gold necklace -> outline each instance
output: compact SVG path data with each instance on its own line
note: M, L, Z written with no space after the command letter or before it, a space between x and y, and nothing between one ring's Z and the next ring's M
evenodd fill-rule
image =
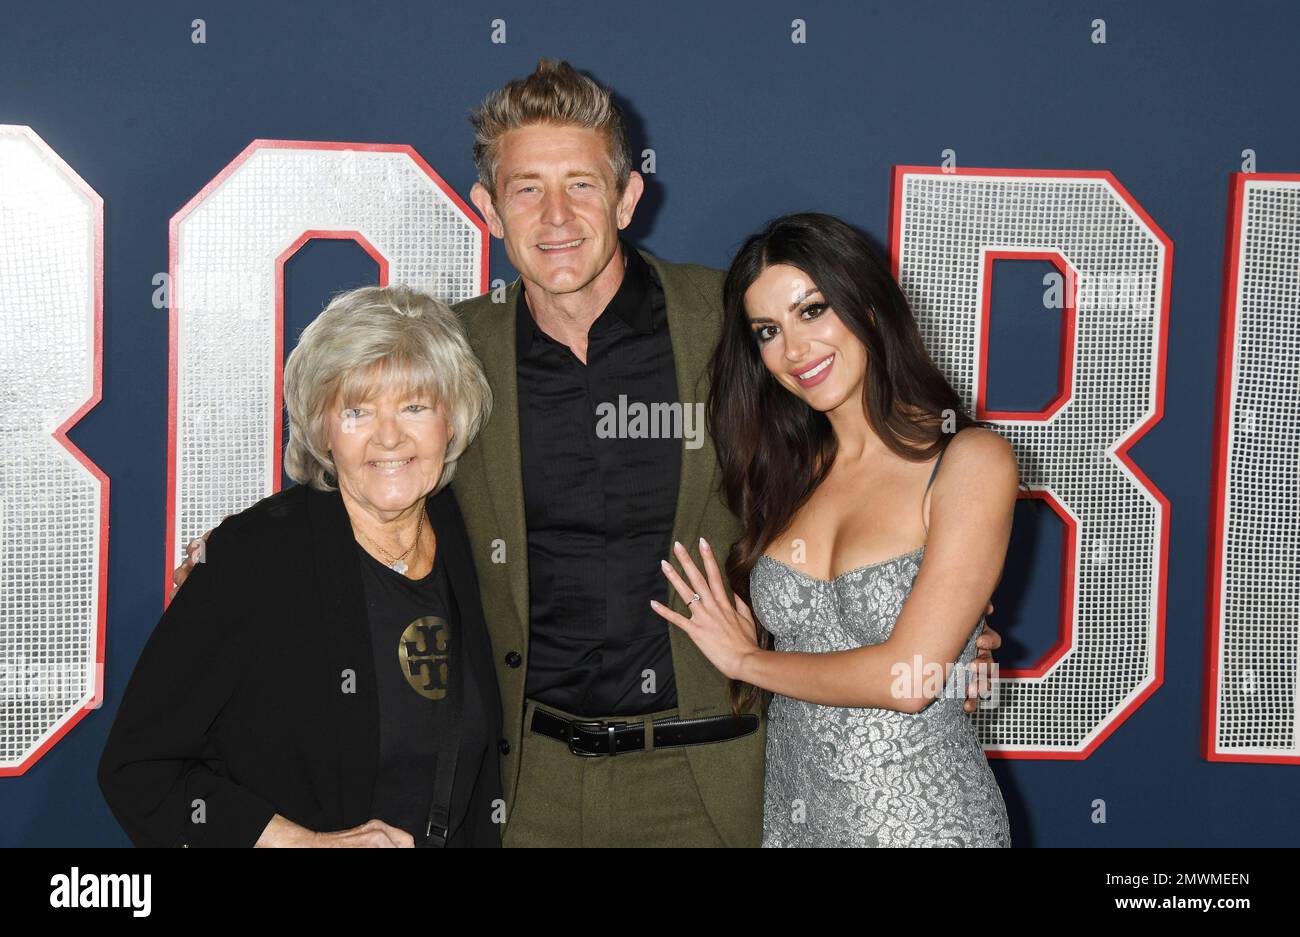
M405 574L409 567L405 559L415 548L418 544L425 512L422 506L417 523L417 527L413 544L399 556L395 557L387 551L362 530L361 534L387 559L387 566L400 574Z

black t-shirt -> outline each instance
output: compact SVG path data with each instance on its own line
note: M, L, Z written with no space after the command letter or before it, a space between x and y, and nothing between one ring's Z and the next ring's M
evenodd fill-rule
M492 845L493 827L487 815L491 808L477 782L489 751L487 727L478 703L479 695L472 668L468 666L461 634L461 615L449 582L439 542L432 571L421 580L412 580L387 567L358 545L377 679L380 724L380 753L372 804L372 816L412 834L418 846L424 839L433 792L437 742L445 733L456 729L448 710L450 681L457 681L460 695L460 747L451 802L449 845Z

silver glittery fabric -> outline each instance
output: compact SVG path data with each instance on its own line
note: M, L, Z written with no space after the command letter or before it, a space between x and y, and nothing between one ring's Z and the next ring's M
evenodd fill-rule
M763 847L900 846L1010 846L1009 826L1003 798L960 698L953 695L961 671L954 669L944 695L915 715L890 710L825 706L776 695L770 704L765 779ZM819 580L764 555L752 570L750 584L753 611L774 638L776 650L824 653L880 643L888 637L917 576L924 549L844 573L832 581ZM968 665L976 655L977 626L958 659Z

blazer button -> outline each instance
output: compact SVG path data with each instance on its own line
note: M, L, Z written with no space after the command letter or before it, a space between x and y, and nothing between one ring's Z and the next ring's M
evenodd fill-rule
M522 662L522 657L520 653L516 651L510 651L505 656L505 661L510 668L518 668Z
M511 747L508 741L504 738L500 738L498 744L500 752L503 756L509 754Z

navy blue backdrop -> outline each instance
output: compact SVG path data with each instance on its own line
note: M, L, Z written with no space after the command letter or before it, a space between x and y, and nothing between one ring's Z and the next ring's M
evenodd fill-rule
M530 71L540 55L562 57L614 88L631 113L634 153L653 146L658 163L630 236L666 259L725 266L742 237L779 212L814 209L838 214L886 243L892 165L938 163L950 147L961 166L1111 170L1175 243L1164 418L1130 452L1171 503L1164 684L1085 761L994 760L1018 845L1279 845L1300 842L1295 766L1209 763L1200 756L1205 578L1216 360L1228 182L1247 147L1257 152L1260 172L1300 172L1300 124L1295 120L1297 7L1286 3L862 3L784 2L619 4L515 2L353 4L324 0L310 5L251 3L9 3L0 14L0 123L30 125L105 199L104 397L69 436L112 480L105 700L23 776L0 779L0 845L127 845L97 789L94 771L125 682L162 608L168 333L167 311L152 307L153 277L168 267L168 219L254 138L411 144L465 198L474 179L466 113L486 92ZM1012 570L994 602L1016 607L1015 617L991 616L1007 639L1002 666L1032 661L1055 628L1059 532L1027 511L1018 520ZM294 336L333 290L374 279L374 264L351 244L316 242L289 269L286 335ZM994 339L993 390L1003 404L1034 403L1057 349L1050 331L1018 344ZM1036 278L1008 278L994 299L1013 311L1042 293ZM492 242L490 277L514 279L499 242ZM206 44L190 42L194 17L206 19ZM1106 44L1089 41L1095 17L1106 20ZM789 39L794 18L806 20L807 43ZM490 42L494 18L506 20L506 43ZM1097 799L1106 801L1107 823L1091 822Z

